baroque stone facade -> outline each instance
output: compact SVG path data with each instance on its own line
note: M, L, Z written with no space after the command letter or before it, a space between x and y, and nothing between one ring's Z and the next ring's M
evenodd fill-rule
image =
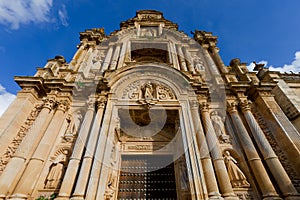
M270 71L261 64L256 64L254 73L247 70L246 64L235 58L226 67L218 53L217 38L210 32L195 30L192 38L178 30L178 25L164 18L161 12L149 10L137 11L135 17L121 23L119 30L106 35L103 28L90 29L80 33L80 43L74 57L68 64L62 55L49 59L44 68L38 68L35 76L18 76L14 78L22 89L0 120L0 199L36 199L44 197L61 200L141 199L226 199L230 200L247 199L300 199L300 74L286 74Z

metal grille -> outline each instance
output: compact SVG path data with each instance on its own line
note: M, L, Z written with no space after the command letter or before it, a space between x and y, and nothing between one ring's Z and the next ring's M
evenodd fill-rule
M165 161L170 160L170 156L159 156L159 160L157 156L122 156L121 174L120 172L119 186L118 199L121 200L162 200L173 200L177 199L176 190L175 178L174 173L174 164L172 163L166 166L165 165L166 162L160 162L161 160Z

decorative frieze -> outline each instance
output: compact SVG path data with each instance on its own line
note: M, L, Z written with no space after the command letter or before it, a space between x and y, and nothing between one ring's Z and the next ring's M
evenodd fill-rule
M20 128L17 134L17 135L12 141L5 151L5 152L0 158L0 174L2 173L5 167L11 158L13 156L17 149L20 144L33 123L41 110L43 106L44 105L38 104L32 109L32 110L22 126Z

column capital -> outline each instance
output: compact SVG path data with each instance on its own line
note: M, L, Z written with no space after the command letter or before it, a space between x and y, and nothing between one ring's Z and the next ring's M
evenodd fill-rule
M233 113L237 112L237 105L239 105L235 102L228 102L227 105L227 109L229 113Z
M45 97L42 99L43 103L43 108L46 108L50 110L51 111L56 104L56 102L54 98L52 97Z
M194 109L198 109L199 105L199 102L197 100L194 100L190 101L191 108Z
M61 100L57 102L57 110L60 110L64 112L68 110L69 109L69 105L70 105L69 101L65 100Z
M107 97L105 96L100 96L97 100L97 108L100 109L101 107L103 110L107 102Z
M252 102L249 100L241 100L239 104L241 109L242 109L242 112L251 111L251 106Z
M88 108L88 110L94 110L95 108L95 103L96 101L94 97L90 97L87 101L86 103Z
M200 108L201 112L209 112L209 104L207 102L203 102L201 103L200 104Z

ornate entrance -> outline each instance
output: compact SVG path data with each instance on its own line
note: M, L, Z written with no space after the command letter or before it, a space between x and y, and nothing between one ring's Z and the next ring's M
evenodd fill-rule
M173 200L177 199L176 190L175 176L174 169L174 163L162 162L160 160L166 161L170 161L172 158L172 156L162 155L144 155L140 156L132 155L127 156L122 156L121 169L119 182L118 197L119 200L130 199L137 199L141 200L152 199L150 200L163 199Z

